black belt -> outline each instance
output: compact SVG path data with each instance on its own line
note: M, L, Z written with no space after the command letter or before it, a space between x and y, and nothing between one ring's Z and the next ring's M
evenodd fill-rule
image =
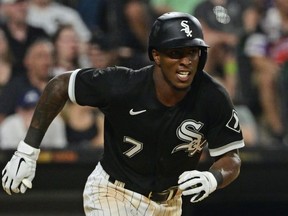
M168 201L174 198L178 191L178 186L175 186L171 187L168 189L161 192L156 192L150 191L152 192L146 192L140 191L136 189L132 186L123 182L117 180L111 176L110 175L108 181L116 185L132 191L139 193L156 202L163 202Z

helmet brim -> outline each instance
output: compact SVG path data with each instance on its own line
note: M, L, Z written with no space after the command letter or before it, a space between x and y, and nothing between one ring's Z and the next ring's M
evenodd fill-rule
M179 39L177 40L173 39L166 41L159 46L155 46L156 49L171 49L176 48L193 47L201 47L206 48L210 47L201 39L197 38L192 39L188 39L184 38L186 39Z

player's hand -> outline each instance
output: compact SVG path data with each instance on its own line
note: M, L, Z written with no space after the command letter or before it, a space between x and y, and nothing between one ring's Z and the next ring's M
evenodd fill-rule
M183 173L179 176L178 185L179 183L179 189L183 191L182 194L186 196L187 195L192 195L192 197L190 201L193 203L198 202L209 196L209 194L216 190L217 186L217 182L216 179L212 173L207 171L202 172L195 170L191 170L193 171L187 171Z
M25 193L28 188L32 189L32 181L35 176L36 167L36 163L41 149L37 149L30 146L23 141L21 141L18 146L17 150L12 157L5 167L2 172L2 185L4 190L11 196L12 192L17 193L22 192L20 193Z

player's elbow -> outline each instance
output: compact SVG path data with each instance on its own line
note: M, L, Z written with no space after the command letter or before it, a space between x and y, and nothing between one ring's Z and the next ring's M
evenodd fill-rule
M48 97L53 95L54 100L61 101L67 101L69 97L68 96L68 87L69 83L70 73L65 73L58 75L51 79L48 83L45 89L46 95Z

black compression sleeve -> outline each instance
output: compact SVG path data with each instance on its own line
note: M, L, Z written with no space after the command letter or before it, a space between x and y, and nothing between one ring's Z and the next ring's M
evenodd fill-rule
M27 134L24 140L24 142L32 146L32 147L39 148L40 145L44 136L46 131L44 131L31 127L29 127Z

